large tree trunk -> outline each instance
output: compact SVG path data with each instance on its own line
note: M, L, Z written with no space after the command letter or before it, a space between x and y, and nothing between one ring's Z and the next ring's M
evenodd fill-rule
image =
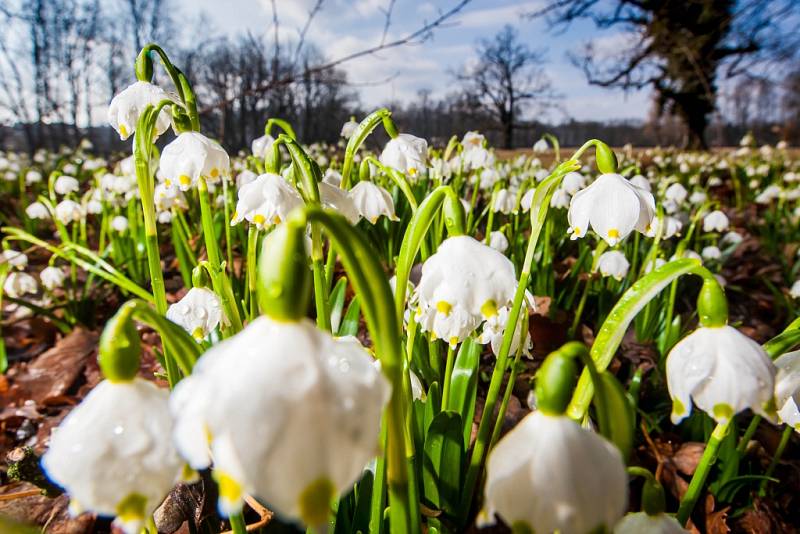
M676 103L677 112L686 129L683 146L683 148L690 150L707 150L708 146L706 141L705 134L708 125L709 105L705 99L699 98L686 98Z

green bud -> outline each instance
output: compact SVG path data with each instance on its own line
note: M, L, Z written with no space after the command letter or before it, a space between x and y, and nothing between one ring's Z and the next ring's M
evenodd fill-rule
M466 219L463 206L457 194L447 194L443 203L442 209L444 216L445 223L449 236L465 235Z
M568 344L548 356L536 374L535 393L539 409L545 413L562 415L570 401L576 381L577 367L574 356L563 350L571 344Z
M183 111L179 106L175 105L172 108L172 119L176 129L180 133L190 131L192 131L191 119L188 114Z
M665 496L664 490L661 484L653 477L649 477L645 479L642 491L642 509L650 516L658 515L664 512L666 507Z
M261 312L275 319L285 321L295 321L305 316L311 292L311 277L305 243L305 224L293 224L290 220L276 228L264 238L258 266L257 294Z
M703 278L703 285L698 296L697 304L700 323L703 327L720 327L727 324L728 316L728 309L727 300L723 288L713 276L709 274Z
M371 172L370 171L370 165L366 158L361 161L359 168L359 181L369 181Z
M601 141L597 141L595 145L595 155L597 168L600 172L605 174L617 172L617 159L615 154L611 148Z
M206 268L198 264L192 271L192 283L193 287L204 288L211 287L212 284L210 276Z
M133 307L124 305L107 323L101 335L99 342L99 354L98 359L101 371L106 378L115 382L124 382L133 380L137 375L140 365L141 344L138 332L132 318Z
M150 55L150 46L145 46L138 55L135 62L135 72L137 80L151 82L154 74L154 68L152 59Z
M382 120L384 128L386 132L391 138L395 138L399 135L395 124L391 118L391 114L389 112L383 116Z

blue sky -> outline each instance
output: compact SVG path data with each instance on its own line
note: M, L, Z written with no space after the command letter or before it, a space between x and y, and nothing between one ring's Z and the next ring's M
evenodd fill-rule
M368 108L395 100L406 101L416 97L418 90L428 88L436 98L445 95L454 85L449 72L475 59L474 48L478 39L491 37L507 23L518 29L523 40L533 48L547 48L548 61L544 66L556 89L565 97L562 104L569 116L576 119L616 120L646 117L650 106L649 93L645 91L630 94L589 86L582 72L571 64L566 56L567 50L575 50L590 39L605 54L613 55L618 41L627 37L617 31L600 33L588 22L575 24L565 33L549 33L544 19L528 20L520 15L536 9L544 0L473 0L457 15L450 19L446 27L436 30L431 40L415 46L405 46L348 62L343 67L361 95L361 100ZM384 16L383 11L390 0L327 0L312 24L308 37L331 59L378 44L382 37ZM233 36L249 30L255 34L272 34L271 0L184 0L183 9L202 9L217 30ZM457 0L396 0L388 40L406 34L456 4ZM295 38L315 0L276 0L282 39ZM554 112L548 117L556 122L564 119L563 113Z

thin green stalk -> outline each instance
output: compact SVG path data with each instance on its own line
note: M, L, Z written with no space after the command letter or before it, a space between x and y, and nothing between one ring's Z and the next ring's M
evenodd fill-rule
M696 469L685 494L680 503L676 518L681 525L686 525L699 498L710 471L716 460L720 445L727 433L730 425L730 421L717 424L706 446L700 461Z
M517 349L511 368L511 373L509 377L499 411L500 414L505 414L509 402L511 397L519 370L519 362L524 351L527 334L524 334L520 345ZM496 420L490 442L490 448L493 447L499 438L503 426L504 418L502 415ZM523 327L523 334L528 330L528 320L526 317Z
M764 497L766 493L766 489L771 477L775 470L785 450L794 431L793 427L789 425L786 425L783 430L780 441L765 473L765 478L761 481L759 489L759 496Z
M221 269L220 253L213 222L213 215L209 200L209 195L207 185L204 178L200 177L198 181L198 188L202 225L207 254L209 263L213 269Z
M257 250L258 228L254 225L250 225L248 232L246 265L247 275L248 300L249 304L248 319L253 320L258 314L258 307L256 295L257 287Z
M739 456L743 456L746 450L748 444L755 433L759 424L762 419L760 415L754 415L739 442L736 450Z
M441 408L443 412L448 409L447 399L449 398L449 394L455 358L455 348L452 344L448 343L445 372L443 379L442 398L442 404Z
M247 534L246 525L242 514L241 512L231 516L229 519L231 526L233 534Z

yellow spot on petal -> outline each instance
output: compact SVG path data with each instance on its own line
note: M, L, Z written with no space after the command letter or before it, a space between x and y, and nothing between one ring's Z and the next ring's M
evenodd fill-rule
M414 167L410 167L408 170L409 175L414 176L416 176L418 172L418 170Z
M272 220L273 223L276 224L280 224L281 221L281 217L279 215L275 215Z
M618 229L614 228L608 230L608 237L611 238L615 239L619 238L620 234Z
M120 124L119 126L119 130L122 137L128 137L128 131L125 125L124 124Z
M180 480L187 483L191 483L199 480L199 474L187 464L184 464L180 476Z
M673 402L672 414L677 417L683 416L686 412L686 408L683 404L679 399L675 398Z
M179 183L182 185L186 186L190 185L192 181L190 177L189 176L184 174L179 176Z
M451 304L445 301L439 301L436 305L436 307L437 311L447 316L449 315L452 308Z
M170 179L166 179L164 182L165 186L169 188L170 187L172 187L172 181Z
M576 236L580 236L581 234L581 229L578 227L574 227L573 230L573 234Z
M454 347L458 344L458 340L459 341L457 336L452 336L449 341L449 345L452 347Z
M253 217L253 220L254 224L259 225L263 225L266 220L266 219L262 214L258 214Z
M240 509L244 494L242 486L239 482L225 472L214 470L214 477L218 485L219 497L226 511L234 513Z
M211 169L209 173L210 177L215 178L217 178L219 175L219 169L215 167Z
M118 520L123 523L136 523L144 520L146 513L147 497L137 493L132 493L119 502L116 507L116 513Z
M191 334L193 338L199 341L203 339L205 337L204 334L202 327L198 327L193 330Z
M498 311L497 310L497 306L494 300L489 299L481 306L480 310L483 316L488 319L489 318L497 315Z
M332 482L327 478L321 478L310 484L300 495L299 500L299 510L301 520L307 525L317 527L325 524L331 511L331 503L336 495L336 491Z
M733 408L729 405L725 403L715 404L712 410L714 418L719 421L721 420L726 421L730 420L734 413Z
M232 215L232 220L234 220L235 221L238 217L238 211L235 210Z

